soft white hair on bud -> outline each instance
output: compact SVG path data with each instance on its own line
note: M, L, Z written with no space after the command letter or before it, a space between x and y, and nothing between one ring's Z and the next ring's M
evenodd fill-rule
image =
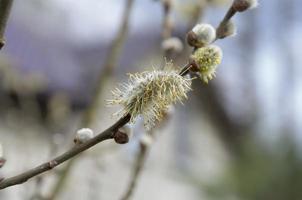
M128 138L131 138L133 134L133 128L129 125L127 124L122 127L118 129L120 130L120 131L126 134L127 134Z
M181 40L177 37L173 37L163 40L161 46L164 51L172 51L176 53L180 53L183 49L183 44Z
M211 43L215 40L216 36L216 31L214 27L212 25L208 24L198 24L193 27L192 32L196 34L196 39L197 37L196 43L197 41L197 47L199 47L207 45Z
M233 5L232 4L233 9L237 11L238 12L242 12L247 10L250 9L256 8L258 5L258 0L234 0Z
M91 129L87 128L81 128L83 129L79 129L76 133L76 135L74 141L76 144L80 144L84 143L94 137L94 133Z
M143 135L140 139L140 143L144 146L151 146L154 140L152 136L149 134L143 134Z

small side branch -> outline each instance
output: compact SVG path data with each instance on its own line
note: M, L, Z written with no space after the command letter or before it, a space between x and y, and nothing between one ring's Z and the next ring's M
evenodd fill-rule
M5 43L4 35L9 15L13 1L14 0L0 0L0 50L1 50Z
M5 179L0 182L0 190L14 185L21 184L32 178L36 176L52 169L70 159L82 152L103 141L106 140L114 138L114 136L118 129L128 123L130 119L130 115L126 115L128 116L123 117L110 127L106 130L96 136L85 143L80 145L75 146L61 155L53 159L25 172L13 177Z
M142 172L145 162L147 155L148 149L149 151L149 146L141 142L140 144L140 148L137 156L136 157L135 165L134 166L130 181L127 188L125 193L121 199L122 200L126 200L130 199L136 187L138 179Z

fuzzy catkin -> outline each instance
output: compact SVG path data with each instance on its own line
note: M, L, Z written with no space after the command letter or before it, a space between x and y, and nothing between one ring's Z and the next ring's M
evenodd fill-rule
M161 120L163 116L165 111L168 109L169 105L179 102L187 98L186 94L191 88L191 80L192 79L180 76L177 71L173 70L154 70L154 71L138 73L129 75L129 80L127 84L122 84L123 89L116 89L112 92L113 96L113 99L108 101L108 105L122 105L124 109L122 109L115 114L124 116L128 114L132 115L130 121L133 123L137 116L142 115L144 120L144 127L148 130L155 126L157 122Z
M210 45L205 47L199 48L192 54L191 58L195 61L198 66L198 74L203 82L208 83L209 80L212 80L215 75L217 66L221 63L222 57L222 51L219 46L214 45Z

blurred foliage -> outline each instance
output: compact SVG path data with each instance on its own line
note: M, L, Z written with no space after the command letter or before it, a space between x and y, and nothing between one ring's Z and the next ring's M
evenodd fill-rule
M259 142L251 141L247 142L240 157L230 163L229 167L225 172L223 176L214 181L214 184L204 184L198 183L202 193L206 192L209 198L207 199L225 199L254 200L266 200L270 199L279 200L295 200L302 199L302 164L301 153L298 149L296 144L289 137L282 138L272 146L267 146Z

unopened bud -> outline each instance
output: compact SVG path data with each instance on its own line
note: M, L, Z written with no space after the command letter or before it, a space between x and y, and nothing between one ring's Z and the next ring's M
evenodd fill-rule
M176 37L173 37L166 39L162 42L161 46L164 51L169 51L177 53L180 53L183 49L183 45L180 39Z
M232 7L235 11L240 12L247 11L245 10L256 8L258 4L258 0L234 0Z
M81 129L76 132L76 137L75 135L74 142L77 144L82 144L86 142L95 136L94 135L94 134L92 130L88 128L83 128Z
M216 34L217 38L222 39L226 37L232 36L236 35L236 28L235 24L231 21L228 21L225 25L221 26L218 27L216 31Z
M215 40L216 35L216 31L212 25L208 24L197 24L187 35L187 41L190 46L197 47L202 47L207 45L211 43Z
M129 137L127 133L119 130L114 134L113 139L114 139L116 143L120 144L124 144L129 142Z

